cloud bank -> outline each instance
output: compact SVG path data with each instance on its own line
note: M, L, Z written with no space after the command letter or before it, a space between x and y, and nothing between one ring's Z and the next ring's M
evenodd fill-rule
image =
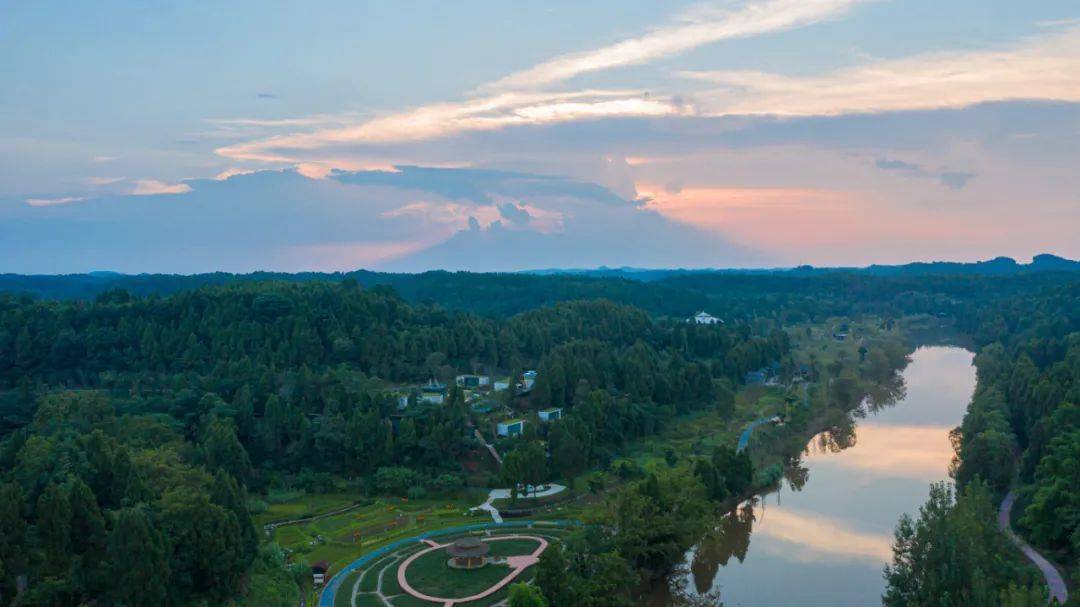
M337 172L327 179L312 179L293 171L265 171L234 175L222 180L196 180L165 188L171 193L163 196L155 186L152 194L101 196L70 205L51 200L35 207L19 199L0 200L0 256L6 260L4 271L43 273L107 269L126 272L171 272L280 270L381 268L409 271L431 269L511 270L557 266L637 263L642 265L737 266L763 262L767 259L713 234L676 222L596 185L557 177L509 172L400 167L395 171Z

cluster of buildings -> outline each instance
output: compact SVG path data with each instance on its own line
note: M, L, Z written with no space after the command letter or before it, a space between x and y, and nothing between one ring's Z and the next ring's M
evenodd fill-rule
M779 383L782 366L780 362L774 361L772 364L746 373L744 379L744 383L749 386L760 385L775 385ZM812 374L812 369L807 365L801 364L792 369L791 383L799 383L808 380Z
M516 418L497 423L496 429L498 436L505 437L510 437L517 436L523 433L527 420L520 418ZM538 417L541 422L546 423L561 419L564 409L552 407L538 411Z
M775 385L777 382L777 378L782 366L779 362L773 362L771 365L763 367L753 371L747 372L744 378L745 385Z
M474 412L482 414L491 413L504 406L498 399L486 398L494 393L507 391L513 388L515 394L520 396L530 393L535 386L538 373L534 370L527 370L518 378L508 378L496 379L488 375L470 374L457 375L454 379L454 385L462 389L466 400ZM439 405L445 403L449 395L449 385L433 379L424 384L396 390L397 405L398 411L404 411L414 404ZM497 422L495 429L498 437L514 437L523 434L528 420L520 417ZM538 418L541 423L548 423L562 418L563 412L561 408L551 407L538 411Z

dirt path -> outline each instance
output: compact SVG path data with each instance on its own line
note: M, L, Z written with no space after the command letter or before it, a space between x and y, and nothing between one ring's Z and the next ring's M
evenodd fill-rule
M1056 600L1063 605L1068 599L1067 587L1060 573L1054 565L1012 531L1010 522L1011 518L1011 510L1015 501L1015 493L1011 490L1001 503L998 516L998 524L1000 529L1025 555L1042 572L1050 592L1049 601Z

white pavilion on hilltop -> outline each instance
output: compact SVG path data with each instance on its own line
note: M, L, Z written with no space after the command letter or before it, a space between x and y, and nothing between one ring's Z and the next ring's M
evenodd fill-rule
M704 311L698 311L695 315L688 319L688 322L692 322L698 324L712 325L713 324L723 324L723 320L713 316Z

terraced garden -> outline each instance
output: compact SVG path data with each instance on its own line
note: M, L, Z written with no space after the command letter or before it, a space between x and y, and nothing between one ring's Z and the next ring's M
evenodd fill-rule
M388 498L378 500L366 505L356 505L347 511L295 524L277 526L270 532L271 539L287 551L291 558L315 562L326 559L331 565L331 572L338 571L345 565L359 557L391 542L437 529L489 521L487 513L470 513L467 508L475 503L439 500L408 500ZM328 512L342 508L342 500L329 505L337 506ZM258 520L266 525L269 517L263 515ZM320 513L307 511L305 515L319 517ZM349 507L349 503L344 501L344 507Z
M398 582L399 569L410 557L425 552L409 563L404 574L409 585L420 594L448 599L473 597L496 585L514 571L510 565L501 562L504 558L534 555L541 547L541 542L525 537L502 539L497 538L522 535L543 539L551 543L560 541L570 529L553 523L535 522L532 526L517 524L491 525L486 529L460 533L434 534L426 543L420 538L405 541L344 574L327 586L319 605L325 607L429 607L446 605L445 599L434 602L408 593ZM445 550L433 546L441 546L468 535L479 537L491 546L490 557L497 561L476 570L456 570L448 567ZM489 607L505 599L508 593L507 585L480 599L463 602L451 601L455 607ZM513 579L513 583L529 581L534 575L534 566L527 566Z

